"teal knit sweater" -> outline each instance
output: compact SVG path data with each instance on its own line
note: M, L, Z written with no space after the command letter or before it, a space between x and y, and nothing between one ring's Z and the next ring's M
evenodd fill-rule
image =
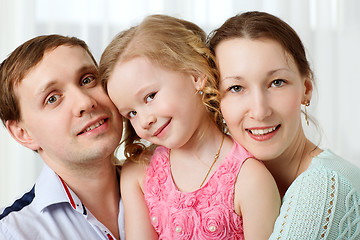
M313 159L308 169L295 179L287 191L283 199L280 214L275 223L274 231L270 238L271 240L280 239L308 240L313 239L327 239L331 240L340 239L360 239L360 170L353 165L337 156L329 150L326 150Z

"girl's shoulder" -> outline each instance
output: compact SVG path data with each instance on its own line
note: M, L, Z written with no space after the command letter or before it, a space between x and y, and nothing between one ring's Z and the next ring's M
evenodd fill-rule
M255 189L259 192L263 191L262 190L270 187L275 189L276 187L275 180L271 174L262 162L251 157L244 162L239 173L238 177L237 182L241 189L244 189L246 193Z
M163 146L157 146L152 153L152 154L148 156L149 160L148 168L155 168L155 169L161 166L167 166L165 165L169 164L169 159L170 149L167 148Z
M166 155L167 149L164 147L159 146L153 149L148 150L143 152L137 161L125 160L122 166L121 167L121 179L124 181L130 181L134 182L134 181L142 183L145 177L150 166L152 166L158 164L162 164L160 163L156 163L156 160L161 159L159 160L164 159L160 156L165 155Z
M248 160L246 159L251 158L254 156L249 152L241 145L233 139L231 138L233 142L232 148L231 149L229 153L228 152L228 157L233 157L237 159L244 160Z
M237 187L240 191L241 195L247 195L247 193L252 191L256 188L259 192L263 191L261 189L271 188L272 189L276 188L275 180L269 171L265 166L263 162L254 158L253 155L238 143L235 140L233 146L229 154L229 156L233 157L241 166L236 183Z

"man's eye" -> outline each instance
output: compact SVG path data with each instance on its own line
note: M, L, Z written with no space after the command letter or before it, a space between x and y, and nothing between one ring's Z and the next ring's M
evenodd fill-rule
M94 76L88 76L84 78L81 80L81 81L80 85L82 86L87 85L94 82L96 80Z
M136 111L132 111L128 113L129 118L132 118L136 116L137 112Z
M57 93L56 95L53 95L48 98L46 102L46 104L52 104L56 102L59 98L60 97Z
M145 101L147 103L151 102L154 98L156 94L156 92L155 92L153 93L152 93L146 96Z
M235 85L230 87L229 86L228 91L235 92L240 92L243 88L239 85Z

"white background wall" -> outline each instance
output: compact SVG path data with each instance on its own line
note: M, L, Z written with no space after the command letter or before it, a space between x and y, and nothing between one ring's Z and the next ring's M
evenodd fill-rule
M317 94L311 104L310 113L317 119L322 130L320 146L331 149L336 153L360 167L360 131L358 126L360 121L360 75L358 71L360 67L360 1L355 0L196 0L37 0L0 0L0 61L4 60L10 52L23 42L37 35L55 33L80 37L88 43L98 61L106 46L118 32L140 22L146 14L163 13L182 18L195 22L207 32L218 27L228 18L240 12L251 10L267 11L278 16L287 22L298 32L306 47L315 73L317 84ZM16 143L7 132L4 127L0 127L0 206L10 204L16 196L31 188L41 169L42 162L37 155ZM306 131L315 142L320 141L316 129L305 126Z

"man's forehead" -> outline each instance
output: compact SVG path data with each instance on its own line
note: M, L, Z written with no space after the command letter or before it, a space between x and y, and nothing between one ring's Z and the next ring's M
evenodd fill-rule
M76 80L83 74L90 72L97 72L97 69L92 59L89 55L86 50L79 46L69 46L63 45L56 48L46 51L41 61L31 69L29 71L20 83L21 84L34 89L38 95L49 87L61 82L69 82L72 80Z
M42 59L30 72L37 72L41 74L41 75L46 73L50 74L52 73L57 74L57 70L60 71L67 70L67 72L63 72L63 74L74 72L79 72L83 69L92 68L96 68L95 64L90 56L85 49L79 46L71 46L63 45L47 51L46 51Z
M67 63L67 61L63 62L57 60L63 59L61 60L68 60L71 62L72 59L82 59L93 62L92 59L89 54L85 49L80 46L64 45L60 45L60 46L50 49L44 52L44 56L40 62L54 61L56 63Z

